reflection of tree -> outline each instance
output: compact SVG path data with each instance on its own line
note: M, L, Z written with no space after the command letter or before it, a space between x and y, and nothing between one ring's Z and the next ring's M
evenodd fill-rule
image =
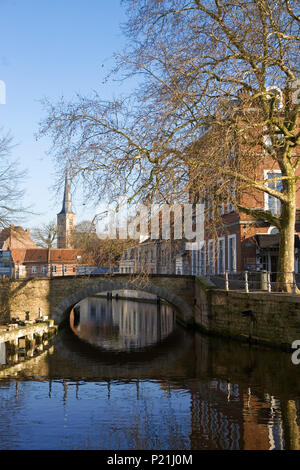
M285 449L292 450L300 450L299 429L297 422L297 411L296 404L294 400L281 400L281 410L283 422L284 429L284 433Z

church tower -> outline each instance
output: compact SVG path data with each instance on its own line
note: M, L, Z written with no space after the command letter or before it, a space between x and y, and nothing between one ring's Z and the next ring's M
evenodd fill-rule
M74 232L76 228L76 214L72 212L70 190L68 177L66 173L63 203L61 212L57 216L57 249L66 249L73 248L72 243L72 232Z

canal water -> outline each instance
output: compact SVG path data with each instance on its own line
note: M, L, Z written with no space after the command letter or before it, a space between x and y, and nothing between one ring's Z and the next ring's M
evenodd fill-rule
M28 354L23 352L14 366L4 350L1 354L0 379L0 449L102 449L111 450L128 449L185 450L208 449L299 449L300 421L300 366L293 365L289 353L206 336L183 328L176 321L172 308L166 304L92 297L80 302L71 313L69 327L61 330L53 341Z

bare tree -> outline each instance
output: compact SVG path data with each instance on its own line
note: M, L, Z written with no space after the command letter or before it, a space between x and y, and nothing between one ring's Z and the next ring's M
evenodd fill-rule
M216 189L217 181L221 180L222 193L230 196L237 208L255 219L264 220L276 226L280 232L279 262L278 267L280 285L288 292L291 288L294 265L294 240L299 154L299 100L294 90L299 74L299 13L296 1L274 0L227 1L223 0L123 0L128 7L129 19L124 29L130 41L124 54L118 54L116 72L125 79L134 76L138 77L140 84L130 98L105 104L97 94L91 97L78 97L77 102L48 104L48 115L41 127L41 134L52 134L57 161L62 165L68 164L72 168L73 176L87 181L93 195L100 196L109 193L112 199L119 193L127 194L129 200L161 200L169 202L182 198L192 189L196 194L211 193L218 198L221 191ZM254 190L280 200L281 212L276 215L260 206L258 210L245 205L243 193ZM280 175L268 180L258 171L266 158L273 164L272 168L280 170ZM236 187L235 198L232 191L233 180ZM280 179L281 187L276 184Z
M108 238L104 239L99 239L96 233L96 229L95 224L91 221L83 221L77 225L75 234L73 234L74 238L74 243L73 241L74 248L80 249L82 253L82 263L93 266L108 267L117 267L121 258L123 252L127 247L131 246L135 243L131 240L114 239L112 240Z
M57 226L55 221L52 221L47 224L43 224L39 227L36 227L32 229L31 234L33 239L38 247L47 248L53 248L56 243L57 237Z
M16 221L22 221L24 214L29 211L23 207L21 202L24 196L24 191L20 186L26 176L26 172L19 169L18 162L11 160L10 153L13 147L13 139L10 133L6 133L0 128L0 226L3 228Z

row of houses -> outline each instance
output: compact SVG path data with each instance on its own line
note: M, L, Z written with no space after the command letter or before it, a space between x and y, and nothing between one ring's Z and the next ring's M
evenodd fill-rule
M227 192L222 195L222 179L213 176L208 184L203 177L202 193L197 192L190 196L190 202L201 201L205 206L204 235L202 243L194 245L194 249L186 249L186 240L168 240L146 240L124 251L120 264L120 272L145 272L163 274L197 274L205 276L222 275L226 271L233 273L245 271L260 271L265 270L275 273L278 269L279 241L279 231L277 227L265 221L280 216L281 210L281 201L268 192L245 185L238 184L236 178L228 178ZM272 140L260 128L261 135L247 162L247 149L234 142L229 155L222 155L225 166L236 168L247 176L255 175L255 180L268 187L281 192L283 186L282 177L284 177L277 161L267 149L272 149ZM296 169L295 174L297 178L294 265L294 272L299 273L300 223L300 168L296 163L300 156L299 145L293 147L291 155ZM198 155L209 155L209 145L212 140L209 129L194 146L194 163ZM284 119L281 115L283 93L275 87L279 100L275 107L277 121ZM245 111L255 124L255 108L241 108L241 119L245 119ZM243 212L235 207L236 200L239 206L261 215L261 219ZM244 92L241 96L247 104L247 96ZM280 134L276 137L280 143ZM191 182L195 176L190 175Z
M73 275L82 271L80 250L70 249L55 249L37 248L30 236L30 231L21 227L16 227L11 225L0 232L0 277L24 278L29 277L45 277L65 275Z
M231 210L230 212L224 211L217 236L212 237L210 228L204 229L204 239L202 243L194 245L194 249L187 249L188 240L184 239L180 240L154 240L148 239L124 250L119 267L121 273L136 273L145 272L151 274L178 274L207 276L224 274L226 270L230 273L238 273L246 270L255 272L265 270L276 273L279 250L279 232L277 228L262 220L254 220L242 213ZM299 195L297 192L297 205L298 205L295 228L295 238L294 267L295 273L299 273L300 223L300 204Z

